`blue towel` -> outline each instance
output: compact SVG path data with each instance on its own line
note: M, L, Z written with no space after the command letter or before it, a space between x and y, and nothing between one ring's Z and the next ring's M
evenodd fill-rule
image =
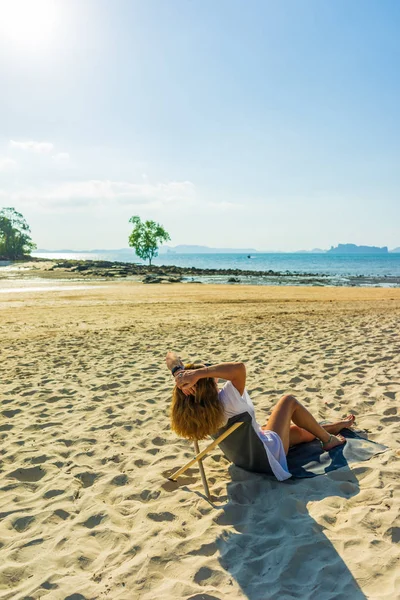
M346 444L338 446L328 451L323 451L318 440L311 442L298 445L290 448L287 456L288 468L294 478L311 478L346 466L351 462L357 462L369 460L373 456L385 452L388 447L366 439L362 437L355 431L348 429L344 429L340 432L347 440Z

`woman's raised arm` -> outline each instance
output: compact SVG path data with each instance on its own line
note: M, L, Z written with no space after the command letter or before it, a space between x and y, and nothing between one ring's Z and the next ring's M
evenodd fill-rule
M177 385L183 390L186 388L191 388L196 384L199 379L206 378L219 378L231 381L235 388L239 391L241 396L244 392L246 380L246 369L244 363L240 362L232 362L230 363L223 363L193 370L181 371L178 372L175 377Z

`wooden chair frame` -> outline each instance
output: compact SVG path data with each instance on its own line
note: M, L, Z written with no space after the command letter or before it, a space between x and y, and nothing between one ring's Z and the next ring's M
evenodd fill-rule
M202 481L205 493L208 499L211 500L211 497L208 484L206 477L202 460L205 455L212 450L239 427L244 423L241 421L235 423L221 435L204 449L200 453L198 441L194 441L194 448L196 456L187 463L181 468L173 473L168 479L171 481L176 481L178 477L184 473L188 469L198 461Z

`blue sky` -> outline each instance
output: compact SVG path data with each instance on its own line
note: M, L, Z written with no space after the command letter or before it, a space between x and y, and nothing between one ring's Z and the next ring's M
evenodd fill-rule
M129 217L134 214L161 222L171 234L171 244L199 244L220 247L254 247L261 250L298 250L347 243L399 246L400 188L400 35L400 4L396 1L258 0L112 0L0 0L0 206L13 206L27 217L39 248L126 248L130 228Z

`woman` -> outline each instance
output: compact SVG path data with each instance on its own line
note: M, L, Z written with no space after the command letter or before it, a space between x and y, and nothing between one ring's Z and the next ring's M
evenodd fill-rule
M166 362L175 379L171 411L172 428L180 436L193 440L203 439L209 435L214 433L227 422L230 417L247 411L251 416L254 429L264 445L271 469L277 479L281 481L291 477L287 464L286 456L290 447L319 438L323 450L329 450L346 442L345 438L338 434L342 429L353 425L355 417L351 415L345 419L329 425L321 426L302 404L293 395L285 395L278 401L265 425L261 427L255 419L254 407L245 388L246 378L246 369L243 363L224 363L211 366L197 365L189 365L185 368L178 355L172 352L167 352ZM219 378L227 380L222 389L218 389Z

